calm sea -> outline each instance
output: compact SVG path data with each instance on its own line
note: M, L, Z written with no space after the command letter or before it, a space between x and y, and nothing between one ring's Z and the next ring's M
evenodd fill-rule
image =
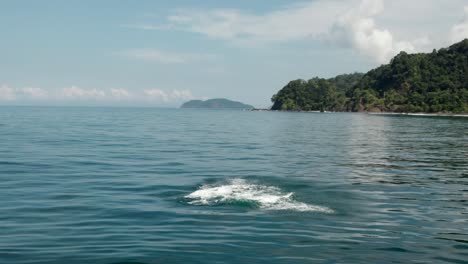
M442 117L378 116L347 113L297 113L134 108L0 107L0 263L197 263L468 263L468 118Z

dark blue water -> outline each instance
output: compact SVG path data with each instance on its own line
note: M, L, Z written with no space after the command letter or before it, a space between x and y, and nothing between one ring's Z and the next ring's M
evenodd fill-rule
M338 114L185 110L179 109L0 107L0 263L316 263L467 263L468 253L468 118L385 116L346 113Z

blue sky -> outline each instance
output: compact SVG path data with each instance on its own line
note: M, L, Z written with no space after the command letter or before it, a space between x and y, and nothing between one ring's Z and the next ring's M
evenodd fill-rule
M0 1L0 104L39 105L114 105L177 106L186 100L223 97L263 107L269 106L271 97L290 80L300 78L329 77L342 73L363 72L386 62L401 50L409 52L422 52L446 46L468 37L468 2L464 0L392 0L331 0L297 1L272 0L210 1Z

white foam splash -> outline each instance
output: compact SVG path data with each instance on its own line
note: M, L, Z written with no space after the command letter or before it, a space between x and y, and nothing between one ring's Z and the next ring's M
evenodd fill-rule
M232 179L227 184L221 185L204 185L198 190L185 196L185 198L191 199L190 204L199 205L210 205L240 201L252 202L257 204L260 208L268 210L291 210L305 212L312 212L333 213L332 209L323 206L313 205L293 200L293 193L284 193L277 187L252 184L243 179Z

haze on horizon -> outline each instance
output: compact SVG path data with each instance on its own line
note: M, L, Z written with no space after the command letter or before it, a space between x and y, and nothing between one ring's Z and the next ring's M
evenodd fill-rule
M261 107L270 106L270 97L290 80L299 78L328 77L344 73L363 72L387 62L399 52L426 52L449 45L468 37L468 3L464 0L439 1L435 0L330 0L296 1L277 0L261 1L205 1L201 3L185 0L167 2L157 1L81 1L71 2L46 0L42 1L0 1L0 25L2 36L0 43L0 105L47 105L178 106L189 99L226 98Z

